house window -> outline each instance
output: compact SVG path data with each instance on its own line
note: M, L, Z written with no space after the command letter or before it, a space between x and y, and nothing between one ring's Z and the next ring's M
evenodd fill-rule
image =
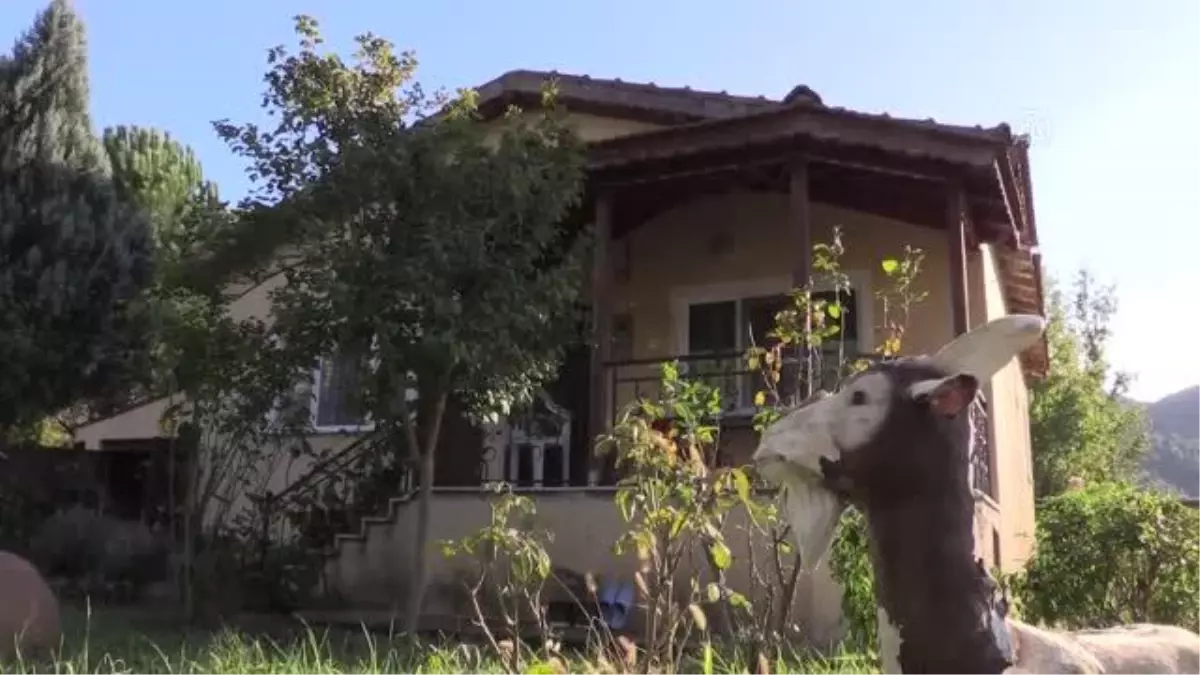
M769 346L775 342L769 335L774 327L776 314L790 306L792 301L787 294L774 294L717 301L689 303L687 307L687 364L689 373L709 381L726 392L728 408L750 407L759 376L755 373L746 373L744 351L752 345ZM828 379L837 377L836 355L840 345L848 356L857 355L859 337L857 300L855 291L842 290L840 294L830 291L813 293L814 300L823 299L830 303L837 301L842 309L842 333L826 342L821 350L827 355L822 362L831 366ZM796 382L796 364L784 365L783 383ZM822 386L831 386L832 382L822 381ZM701 358L711 354L714 358Z
M768 336L775 324L775 316L790 305L790 297L783 294L714 302L691 303L688 307L688 354L707 354L740 353L753 344L767 346L773 342ZM826 349L836 349L839 342L844 344L848 351L856 350L859 337L856 294L852 291L842 291L839 297L830 291L813 294L814 300L823 299L830 303L839 300L843 313L841 334L822 346Z
M313 424L315 429L322 432L343 431L365 431L373 427L369 414L364 410L362 399L364 371L359 353L340 349L332 355L321 358L314 377Z

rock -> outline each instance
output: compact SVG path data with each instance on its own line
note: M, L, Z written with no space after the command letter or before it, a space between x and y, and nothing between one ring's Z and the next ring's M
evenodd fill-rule
M36 568L26 560L12 553L0 551L0 663L15 657L17 646L23 659L45 655L59 646L61 634L59 605L55 595Z

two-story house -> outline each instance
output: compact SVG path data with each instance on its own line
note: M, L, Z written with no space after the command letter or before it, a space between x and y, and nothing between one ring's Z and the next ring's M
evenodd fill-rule
M747 417L753 392L752 379L736 366L750 334L762 334L788 289L812 276L811 247L841 227L846 247L843 265L851 280L846 338L851 348L868 353L878 342L880 260L900 256L906 244L924 250L924 269L917 282L926 299L911 310L903 351L930 352L971 327L1003 314L1044 312L1027 142L1007 127L969 127L834 108L809 88L799 85L781 100L557 74L560 101L589 147L585 222L592 222L598 237L589 291L596 346L570 354L559 381L547 387L537 409L558 425L511 423L479 431L460 424L443 441L432 526L434 539L456 538L480 526L489 514L482 483L504 479L537 496L540 515L556 536L550 552L557 566L618 576L632 574L631 561L615 559L610 550L620 528L611 492L591 455L591 439L611 424L623 403L654 388L658 363L677 359L696 372L714 372L728 398L728 442L735 457L754 448ZM977 545L982 557L1008 570L1030 555L1034 527L1027 384L1047 366L1044 344L1011 363L985 387L986 423L976 449ZM409 559L416 512L407 498L412 483L402 481L389 504L334 540L324 588L357 608L398 606ZM334 451L371 431L344 403L345 376L332 356L318 368L313 406L314 445ZM158 437L164 401L157 401L78 428L75 438L87 447ZM816 639L836 635L840 606L837 586L824 571L802 582L797 615ZM479 88L482 112L495 118L510 104L536 105L546 73L513 70ZM244 289L229 309L235 317L270 315L269 291L283 282L281 275ZM310 466L289 466L271 477L275 493L310 475ZM427 609L434 614L453 610L433 592Z

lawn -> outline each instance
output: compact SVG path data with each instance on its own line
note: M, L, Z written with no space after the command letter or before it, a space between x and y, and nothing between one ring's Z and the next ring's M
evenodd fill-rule
M0 672L115 673L478 673L504 672L500 665L488 652L470 644L418 644L405 638L347 630L308 629L298 622L247 620L237 627L191 628L169 617L131 610L66 610L63 615L64 633L62 648L53 663L19 661L0 665ZM820 658L788 654L771 666L777 672L848 673L876 672L875 663L857 653ZM742 659L713 657L712 672L748 672L753 669ZM593 663L580 657L567 663L571 672L604 672ZM702 672L702 663L684 667L686 672ZM534 672L553 672L543 664Z

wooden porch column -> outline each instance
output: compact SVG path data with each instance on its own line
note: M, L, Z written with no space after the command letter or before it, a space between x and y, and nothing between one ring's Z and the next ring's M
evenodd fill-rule
M793 266L793 286L802 286L808 282L811 273L812 243L810 213L808 161L803 158L798 158L789 165L789 218L796 248Z
M594 459L594 443L597 436L606 430L609 422L607 412L608 388L604 364L609 360L611 352L611 267L609 251L612 234L612 192L603 189L595 196L594 239L591 261L591 291L592 314L591 325L592 347L589 384L589 408L587 445L591 468L602 474L606 472ZM595 473L589 473L589 483L594 482Z
M788 168L789 178L789 219L794 241L792 280L794 288L806 286L810 281L812 262L812 244L808 162L805 157L793 159ZM811 396L817 388L814 373L814 367L812 350L806 347L802 367L803 396ZM804 331L806 342L811 331L811 312L806 310L804 320Z
M969 326L969 313L967 279L967 263L965 230L968 216L966 197L963 187L958 184L951 184L947 201L947 227L950 270L950 296L952 317L953 337L966 333Z

